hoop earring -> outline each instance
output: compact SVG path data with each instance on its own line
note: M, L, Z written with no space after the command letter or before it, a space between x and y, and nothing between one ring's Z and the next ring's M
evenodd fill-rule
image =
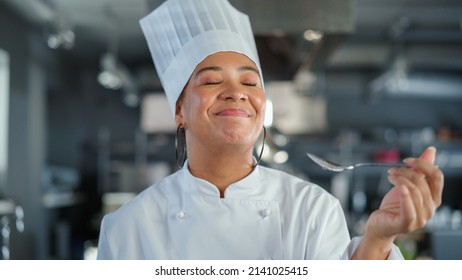
M259 165L260 162L264 151L264 147L266 142L266 137L267 135L266 128L267 127L263 126L263 141L259 156L258 157L256 162L253 166L253 168L254 168Z
M177 129L176 136L175 146L176 156L176 160L179 167L182 168L187 158L187 152L186 143L185 130L180 124Z

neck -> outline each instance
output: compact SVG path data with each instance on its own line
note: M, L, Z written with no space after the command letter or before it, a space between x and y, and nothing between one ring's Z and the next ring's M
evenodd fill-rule
M253 163L252 149L248 149L243 151L235 148L230 148L229 150L221 149L218 151L214 151L210 149L205 150L191 147L188 152L189 169L192 175L205 180L216 186L220 192L220 196L224 197L225 189L231 184L242 179L248 175L253 171Z

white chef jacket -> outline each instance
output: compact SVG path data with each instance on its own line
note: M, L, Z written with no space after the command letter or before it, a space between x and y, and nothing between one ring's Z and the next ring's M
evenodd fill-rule
M230 185L225 191L224 198L220 198L219 190L209 182L193 176L189 171L187 161L183 168L148 188L114 212L105 216L102 221L98 248L98 259L276 259L346 259L351 257L360 242L358 238L351 240L349 234L343 211L337 199L320 187L284 172L260 166L256 167L251 174L239 181ZM390 254L390 258L403 258L396 246Z

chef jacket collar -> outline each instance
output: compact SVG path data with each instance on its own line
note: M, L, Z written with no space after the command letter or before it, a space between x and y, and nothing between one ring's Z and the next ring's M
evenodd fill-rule
M261 182L259 174L259 166L256 166L250 174L244 178L228 186L225 192L224 198L240 198L249 197L251 193L252 193L259 189ZM184 177L186 183L184 187L189 191L195 193L199 193L202 195L220 197L220 193L218 188L211 183L203 179L194 176L190 173L189 168L189 163L190 162L186 161L182 169Z

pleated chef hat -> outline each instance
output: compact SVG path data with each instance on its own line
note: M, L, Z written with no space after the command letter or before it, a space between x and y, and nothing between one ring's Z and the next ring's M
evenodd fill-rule
M248 16L235 9L227 0L168 0L139 21L146 39L158 74L168 99L171 111L175 114L176 102L190 77L199 63L211 54L222 51L231 51L243 54L252 60L257 66L262 80L262 73L255 42Z

